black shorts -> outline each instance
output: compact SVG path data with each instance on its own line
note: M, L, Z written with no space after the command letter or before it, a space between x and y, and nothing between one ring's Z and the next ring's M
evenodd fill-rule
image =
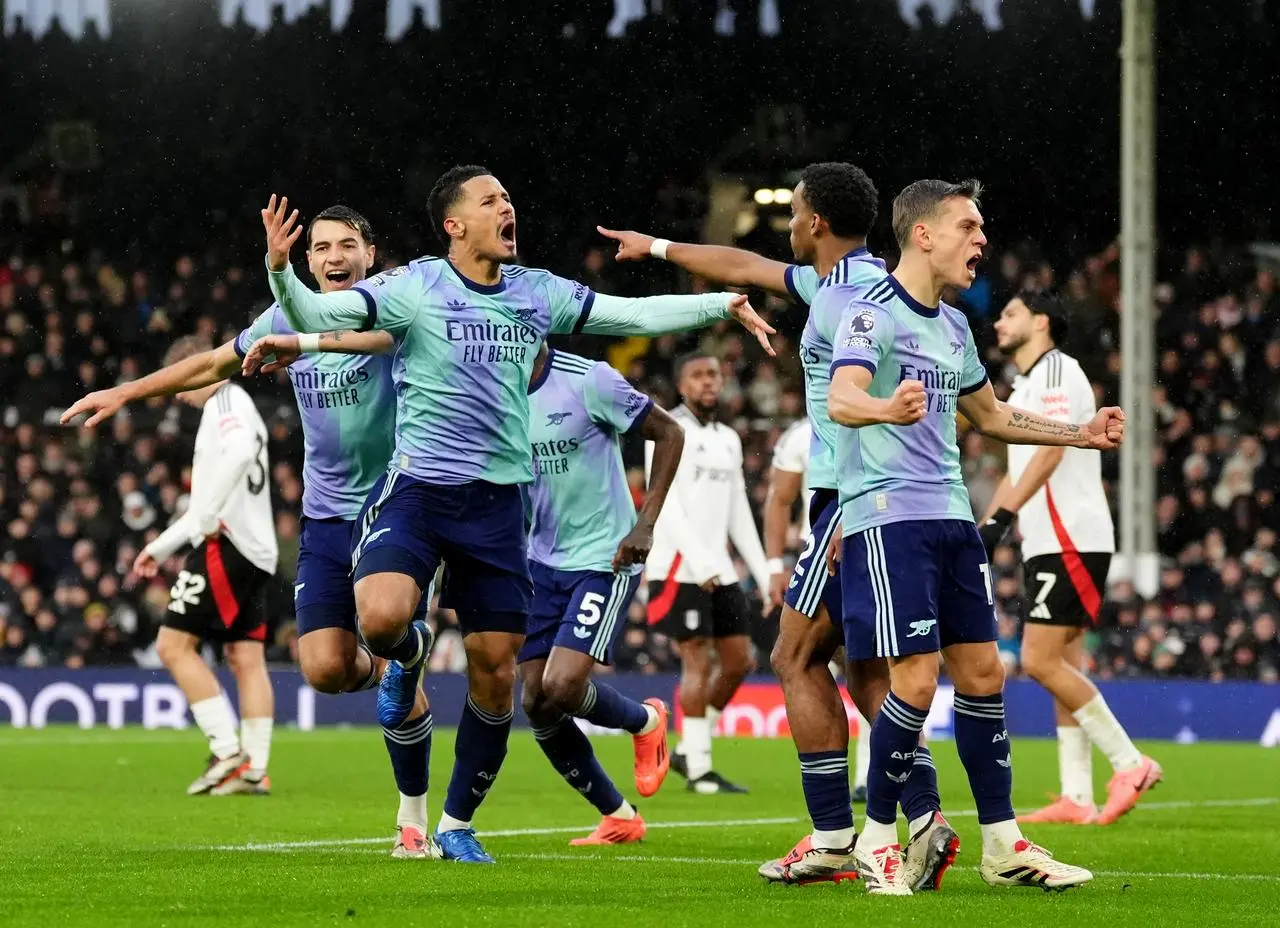
M224 536L215 536L204 541L187 555L184 565L170 591L170 602L161 625L213 641L230 642L246 640L265 641L267 629L260 597L271 575L252 564Z
M749 607L744 592L738 584L718 585L709 592L697 585L667 581L650 581L649 586L649 624L677 642L697 638L723 638L739 635L748 635L750 631Z
M1108 553L1068 553L1035 556L1024 561L1024 585L1029 603L1027 623L1084 628L1096 624L1105 593L1106 582L1112 555Z

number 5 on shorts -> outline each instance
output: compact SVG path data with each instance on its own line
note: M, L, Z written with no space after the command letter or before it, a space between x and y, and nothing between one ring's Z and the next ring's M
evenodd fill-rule
M600 606L605 602L605 595L593 592L585 594L581 603L577 621L584 626L591 626L597 624L601 618Z

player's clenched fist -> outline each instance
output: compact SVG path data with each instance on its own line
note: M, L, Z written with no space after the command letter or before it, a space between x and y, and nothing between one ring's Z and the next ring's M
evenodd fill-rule
M917 380L903 380L898 386L889 401L887 423L897 425L908 425L920 421L925 416L927 397L922 383Z
M1125 414L1119 407L1102 407L1083 430L1087 442L1086 447L1101 450L1113 450L1123 443L1124 436Z
M287 197L279 198L273 193L267 207L261 211L264 227L266 232L269 268L274 271L281 271L287 265L291 248L302 232L302 226L297 224L299 213L296 209L289 215Z

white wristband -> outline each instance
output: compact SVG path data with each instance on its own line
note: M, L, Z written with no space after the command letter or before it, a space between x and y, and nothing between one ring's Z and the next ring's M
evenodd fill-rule
M313 333L304 334L300 333L298 336L299 350L304 353L314 353L320 351L320 335Z
M785 572L785 567L784 560L780 557L776 557L767 559L767 569L770 574L777 574Z
M651 243L649 251L651 256L664 260L666 260L668 247L672 244L670 240L658 238Z

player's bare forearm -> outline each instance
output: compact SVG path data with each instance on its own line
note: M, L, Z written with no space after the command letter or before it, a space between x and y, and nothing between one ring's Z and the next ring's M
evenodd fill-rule
M987 521L1000 509L1008 509L1007 502L1011 499L1012 485L1007 473L999 483L982 519L983 522Z
M828 409L831 420L838 424L854 428L888 422L889 402L872 396L856 384L852 376L840 376L848 368L841 368L833 379L828 396ZM853 370L864 370L859 367Z
M649 410L642 427L645 440L654 442L649 483L644 502L638 515L638 522L653 528L661 512L678 469L683 450L685 436L684 431L668 413L655 404Z
M1087 435L1082 426L1053 419L1010 406L1002 402L996 402L994 413L984 417L984 421L973 420L975 426L985 435L1013 444L1024 444L1054 446L1088 446Z
M395 344L394 336L384 331L371 331L361 332L348 330L323 332L319 337L319 347L321 352L328 352L354 354L386 354L394 350Z
M1002 507L1016 514L1026 502L1042 487L1046 484L1062 460L1065 453L1065 447L1041 447L1032 457L1017 483L1011 486Z
M196 354L123 385L129 400L134 401L159 396L169 396L204 387L228 378L240 368L240 360L235 351L233 342L227 342L217 348Z
M754 286L784 296L788 294L785 277L788 265L742 249L723 246L673 242L667 249L666 259L695 275L731 286L747 287Z
M780 470L775 467L771 471L768 489L763 509L763 525L764 545L766 557L770 559L781 558L785 550L787 530L790 524L792 507L800 492L803 475L795 472Z

